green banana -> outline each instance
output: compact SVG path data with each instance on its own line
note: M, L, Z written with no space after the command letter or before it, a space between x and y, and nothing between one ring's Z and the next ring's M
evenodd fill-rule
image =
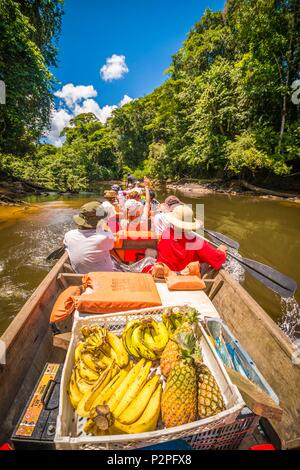
M155 351L161 351L165 348L169 338L169 335L167 329L163 323L161 322L157 322L153 320L152 324L151 325L153 328L155 333L154 336L155 347L152 349Z
M139 356L151 360L155 360L158 358L155 353L144 345L143 340L143 329L144 329L142 325L139 326L133 330L132 337L132 344L135 349L139 352Z
M139 353L134 347L132 344L132 336L133 330L141 323L137 320L130 320L126 325L123 331L122 335L123 343L129 354L136 358L140 357Z

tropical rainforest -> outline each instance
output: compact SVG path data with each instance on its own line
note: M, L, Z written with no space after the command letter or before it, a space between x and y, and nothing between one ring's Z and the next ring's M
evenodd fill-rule
M258 174L285 176L300 170L300 0L227 0L224 11L214 12L208 9L191 29L179 51L171 58L164 83L151 93L114 110L112 116L104 125L91 113L81 114L73 118L62 133L65 139L61 148L50 145L41 138L49 126L56 80L51 71L56 66L57 48L63 12L63 2L58 0L2 0L0 8L0 79L5 82L7 92L6 105L0 105L0 171L2 177L29 180L47 188L76 191L87 188L91 182L123 177L124 172L131 171L138 177L146 175L159 180L190 178L248 178L254 180Z

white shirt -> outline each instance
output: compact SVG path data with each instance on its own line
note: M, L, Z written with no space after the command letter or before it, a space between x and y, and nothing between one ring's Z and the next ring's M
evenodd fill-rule
M114 242L114 237L112 233L97 229L89 229L85 230L75 229L65 233L64 242L72 266L76 273L85 274L91 272L107 271L109 272L113 271L113 265L109 251L113 248Z
M104 200L106 201L102 202L102 206L108 213L108 219L116 216L116 211L114 205L110 203L111 202Z
M143 206L141 202L134 199L128 199L125 204L125 209L127 212L129 216L139 216L143 210Z
M166 228L170 227L170 224L166 218L164 213L160 212L156 214L155 214L153 223L154 227L154 231L156 235L161 235L164 231Z

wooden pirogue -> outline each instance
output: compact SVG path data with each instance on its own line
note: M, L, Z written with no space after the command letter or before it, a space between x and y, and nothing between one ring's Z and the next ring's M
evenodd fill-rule
M206 293L213 305L237 338L251 356L262 373L280 399L280 404L284 411L282 422L271 422L280 438L283 448L300 448L300 370L295 346L251 296L225 271L213 272L214 282L207 285ZM80 284L81 276L70 273L67 254L64 254L37 288L1 337L6 347L6 364L0 365L0 394L1 398L0 417L0 442L9 437L37 380L47 361L64 362L65 350L53 346L53 333L49 325L50 312L57 296L67 286L76 283ZM121 248L123 253L127 250L144 250L152 245L154 240L124 240ZM71 329L71 319L68 328Z

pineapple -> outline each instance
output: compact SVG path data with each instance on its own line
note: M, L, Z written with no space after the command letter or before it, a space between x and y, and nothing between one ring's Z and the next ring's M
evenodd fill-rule
M198 378L198 412L199 418L206 418L214 415L220 412L225 410L225 405L221 391L214 377L208 367L203 363L197 366Z
M197 414L197 379L196 368L193 360L191 356L195 342L194 334L181 332L177 337L177 359L170 371L167 380L162 396L161 408L162 410L162 418L167 428L170 427L182 425L196 420Z
M180 351L178 344L174 341L170 339L169 339L167 344L161 356L160 361L160 365L161 373L167 378L171 370L174 366L178 360Z
M185 333L193 335L193 329L190 323L185 322L178 328L169 340L161 356L160 362L160 366L162 374L166 377L168 376L171 370L175 365L175 364L179 358L180 354L180 348L178 344L178 338L180 342L181 333ZM192 345L189 346L192 347Z

